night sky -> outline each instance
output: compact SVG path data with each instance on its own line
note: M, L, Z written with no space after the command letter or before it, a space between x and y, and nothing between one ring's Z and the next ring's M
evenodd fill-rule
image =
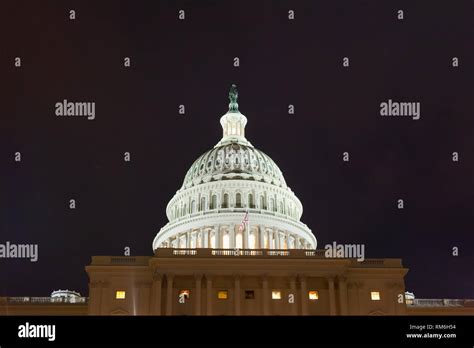
M302 220L314 231L321 249L326 243L364 243L367 258L400 258L409 270L405 287L419 298L474 298L474 97L473 1L465 1L131 1L12 1L0 3L0 95L0 242L39 244L39 261L0 259L0 296L48 296L54 290L66 288L88 294L88 279L84 269L93 255L123 255L124 247L130 246L132 255L152 255L152 240L166 221L165 209L195 159L218 142L223 134L218 120L227 110L229 85L236 83L239 91L239 110L248 117L246 136L254 146L268 154L281 169L288 184L304 205ZM64 100L96 102L96 118L55 116L55 104ZM421 102L421 118L379 116L381 101ZM341 161L344 150L350 153L350 162ZM403 211L396 207L400 197L406 203ZM186 115L178 114L178 105L185 104ZM178 20L178 10L185 9L185 20ZM76 199L76 210L69 209L69 199ZM342 57L350 58L350 67L343 67ZM288 10L295 10L295 20L288 20ZM124 57L131 58L131 68L124 67ZM452 67L452 57L459 57L459 67ZM295 105L295 115L288 114L288 104ZM459 152L459 162L452 162L452 152ZM69 20L70 9L76 10L76 20ZM398 9L404 10L404 20L397 20ZM459 257L452 256L452 247L459 247ZM122 155L131 152L131 162L125 162ZM16 152L21 152L21 162L13 161ZM21 67L15 67L15 57L21 57ZM240 67L234 67L234 57L240 58Z

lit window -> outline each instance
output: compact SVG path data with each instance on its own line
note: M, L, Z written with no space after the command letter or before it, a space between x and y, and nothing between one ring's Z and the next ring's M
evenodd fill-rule
M245 293L245 299L255 299L255 292L252 290L246 290Z
M280 300L281 298L281 291L274 291L276 290L272 291L272 299L276 300Z
M125 299L126 297L126 292L122 290L117 290L116 293L116 299Z
M371 294L371 300L380 300L380 292L376 291L372 291Z
M217 296L217 298L221 300L225 300L228 299L228 291L224 290L220 291L218 291Z
M190 291L188 290L180 290L179 293L179 298L189 299L190 293Z
M313 290L308 292L308 296L309 300L318 300L319 298L319 296L318 291L315 291Z

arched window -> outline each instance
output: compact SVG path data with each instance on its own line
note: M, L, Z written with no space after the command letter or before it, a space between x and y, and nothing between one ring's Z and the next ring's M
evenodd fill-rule
M217 197L216 195L212 195L210 209L216 209L217 205Z
M265 200L264 196L262 196L264 195L260 196L260 209L267 209L266 207Z
M280 213L284 214L284 207L283 202L280 202Z
M202 197L201 199L200 210L203 211L205 210L206 206L206 201L205 197Z
M241 208L242 206L241 198L241 194L239 193L237 193L236 196L236 208Z
M228 208L229 206L229 196L226 192L224 195L224 198L222 204L222 208Z
M195 200L192 200L191 205L191 214L192 214L196 212L196 204Z
M255 208L254 197L253 199L253 194L250 193L248 196L249 208Z
M274 211L275 207L274 200L272 197L270 200L270 211Z

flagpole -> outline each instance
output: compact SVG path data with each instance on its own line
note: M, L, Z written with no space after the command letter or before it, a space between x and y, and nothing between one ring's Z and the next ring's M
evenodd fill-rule
M249 244L248 246L250 239L250 222L248 210L247 208L247 249L250 249Z

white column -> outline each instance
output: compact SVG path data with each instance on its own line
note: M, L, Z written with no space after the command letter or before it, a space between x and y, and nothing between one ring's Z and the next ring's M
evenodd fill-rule
M220 225L217 225L213 228L215 228L216 248L218 249L222 248L221 234L220 231Z
M249 233L248 229L248 225L245 225L245 227L243 231L242 232L243 245L243 249L247 249L249 248L248 239Z
M280 242L280 234L278 230L274 229L275 238L276 242L276 249L281 249Z
M190 248L190 237L191 233L192 232L188 231L186 233L186 248L190 249L188 248Z
M210 235L209 234L209 230L207 227L204 232L204 248L209 248L210 244L209 239Z
M235 224L230 224L229 230L230 246L231 249L235 248L236 243L235 242Z

